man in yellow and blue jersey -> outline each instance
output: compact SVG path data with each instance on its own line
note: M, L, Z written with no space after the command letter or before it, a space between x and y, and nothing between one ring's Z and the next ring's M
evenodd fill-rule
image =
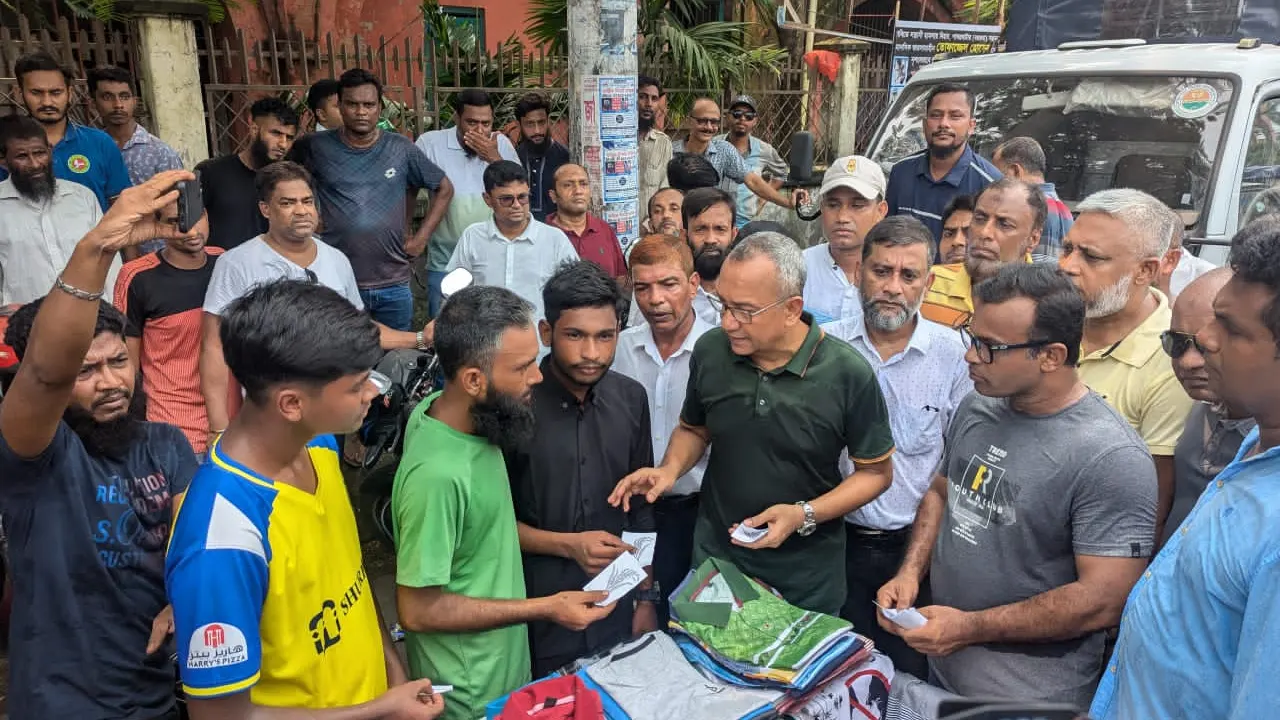
M404 669L382 625L362 558L354 516L343 480L334 434L358 429L376 392L369 372L380 356L377 326L333 289L303 281L281 281L257 287L231 305L223 317L220 334L227 365L246 393L246 405L211 451L177 513L166 565L166 583L174 614L180 672L193 720L290 717L294 707L316 710L307 717L355 720L382 718L430 719L443 712L444 703L427 680L407 683Z

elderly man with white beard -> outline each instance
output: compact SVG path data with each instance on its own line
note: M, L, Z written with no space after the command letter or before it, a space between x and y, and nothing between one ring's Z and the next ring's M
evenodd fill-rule
M1172 505L1174 485L1174 451L1193 403L1177 379L1169 357L1161 351L1160 333L1170 326L1171 312L1167 297L1157 289L1161 260L1170 243L1167 221L1168 210L1158 199L1135 189L1111 189L1092 194L1076 206L1079 217L1064 240L1059 265L1083 294L1087 308L1079 373L1082 380L1123 416L1143 438L1155 460L1159 483L1157 538Z
M919 315L924 296L932 277L929 267L936 251L932 236L922 222L904 214L881 220L867 232L863 246L859 278L862 312L823 326L827 333L850 343L873 367L887 405L891 429L900 446L893 457L893 479L890 488L874 500L846 516L847 599L841 614L861 633L871 636L877 649L887 654L899 669L927 678L927 659L899 637L885 631L875 620L877 590L896 575L904 557L916 511L932 480L942 452L944 434L962 399L974 388L964 359L965 349L959 333ZM842 473L851 474L853 465L843 458Z

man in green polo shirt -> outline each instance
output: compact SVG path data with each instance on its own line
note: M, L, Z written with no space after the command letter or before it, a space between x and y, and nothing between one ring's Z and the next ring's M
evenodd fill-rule
M681 422L673 433L661 467L639 470L620 481L609 501L627 507L632 494L644 494L653 503L711 447L695 534L694 567L710 556L730 560L746 573L777 589L789 603L814 611L837 615L846 597L842 517L877 497L891 484L894 443L883 397L870 365L849 345L826 336L803 309L804 261L798 246L784 235L765 231L742 240L727 256L718 282L722 326L704 334L695 346ZM752 543L730 537L739 524L768 531ZM855 465L855 473L842 478L838 464L846 447Z

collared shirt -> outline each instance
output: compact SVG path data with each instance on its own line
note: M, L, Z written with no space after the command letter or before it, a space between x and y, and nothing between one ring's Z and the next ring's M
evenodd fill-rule
M838 266L830 253L828 242L806 248L803 253L806 269L806 282L803 290L804 308L811 313L819 324L837 321L856 314L860 315L862 310L860 294L857 287L851 283L843 269Z
M742 156L735 147L724 140L718 139L712 139L705 150L699 154L712 165L720 177L719 188L732 196L736 196L738 184L745 183L746 177L750 171ZM673 153L688 152L685 148L685 140L673 142Z
M911 525L922 497L934 478L942 454L944 434L962 400L974 388L964 359L965 348L957 333L948 328L919 317L904 350L887 359L882 359L867 333L863 314L859 314L822 327L832 336L846 341L865 358L875 372L888 410L890 423L897 447L893 457L894 477L890 488L870 503L847 515L846 521L874 529L894 530ZM848 463L841 472L851 474L854 468Z
M638 152L640 177L639 182L639 207L641 215L647 215L648 203L654 193L659 189L668 186L667 165L673 158L673 146L670 137L662 131L655 128L650 130L639 142Z
M701 286L696 289L692 306L695 316L710 326L717 327L721 325L721 314L711 302L712 295ZM631 302L627 324L627 328L646 326L647 322L642 313L633 295Z
M823 523L807 538L793 534L777 549L753 550L729 544L728 528L773 506L813 500L838 486L844 479L838 464L846 447L855 464L870 464L888 459L895 447L884 399L869 363L846 343L827 337L807 312L801 316L808 329L802 345L786 365L767 372L759 369L747 358L734 353L722 328L708 331L696 342L681 421L690 426L707 428L712 445L704 480L694 542L694 565L711 556L733 561L744 573L776 588L789 603L811 610L835 615L842 607L846 592L844 563L831 562L843 554L845 532L840 520Z
M547 222L548 217L557 211L556 203L551 199L550 193L554 188L554 177L559 168L571 161L568 149L552 139L543 154L535 154L529 143L521 143L516 149L521 163L528 174L531 200L531 212L534 218L540 221Z
M110 201L131 184L123 156L115 141L104 131L68 121L63 139L54 146L52 156L53 171L56 178L82 185L93 192L102 211L106 211ZM0 166L0 181L6 180L9 174L6 169Z
M957 195L973 195L1002 176L995 166L972 150L967 144L957 164L940 180L935 181L930 172L928 151L924 150L901 160L891 168L887 184L886 197L890 215L910 214L925 224L938 240L942 236L942 213L948 203Z
M1158 301L1157 309L1126 337L1110 348L1101 348L1081 358L1078 372L1081 380L1107 400L1138 432L1147 443L1151 454L1157 456L1172 456L1193 403L1174 375L1171 360L1161 349L1160 333L1170 326L1171 312L1166 297L1157 290L1151 289Z
M654 458L659 464L664 457L672 435L678 425L688 383L693 349L698 339L715 326L705 322L695 314L693 326L680 347L664 360L658 350L651 329L646 325L630 328L621 333L613 366L614 370L639 382L647 393ZM679 478L669 494L673 496L689 495L700 490L710 450L688 472Z
M1172 509L1164 525L1161 544L1166 543L1187 516L1206 487L1234 458L1245 438L1257 423L1251 418L1232 419L1225 416L1224 407L1204 402L1195 402L1174 452L1175 487Z
M568 238L581 258L592 262L600 266L614 278L627 276L626 262L614 230L602 219L588 213L585 227L581 235L559 224L557 215L554 213L546 219L547 224L562 230Z
M604 531L620 537L623 531L653 532L653 508L640 498L633 498L630 513L610 505L607 498L618 481L635 470L654 465L648 408L643 387L631 378L609 371L588 391L582 403L554 376L548 357L542 361L543 382L531 389L537 430L526 451L507 454L507 463L517 520L536 528L561 533ZM631 636L632 599L624 599L609 617L590 626L585 632L574 632L548 621L529 622L531 650L534 659L590 654ZM524 574L528 597L535 598L581 589L590 579L576 562L565 558L524 553Z
M1047 210L1047 215L1039 243L1033 250L1033 254L1042 256L1055 262L1061 251L1063 239L1072 226L1074 221L1070 210L1058 197L1054 183L1042 183L1038 185L1045 195Z
M768 170L772 179L785 180L789 172L789 167L772 145L752 135L748 139L748 150L740 155L747 167L748 171L763 175L763 171ZM760 214L762 200L748 187L740 184L736 188L735 204L736 214L735 221L736 227L740 228ZM721 134L715 138L729 143L727 134Z
M533 305L537 319L545 317L541 289L562 263L579 259L577 252L561 230L531 219L527 227L517 238L509 240L499 232L492 218L466 228L462 235L447 266L449 272L461 266L473 274L475 284L503 287L512 291Z
M183 168L183 162L178 153L140 124L135 124L134 133L125 143L121 150L131 184L136 185L141 184L160 172Z
M1192 254L1188 250L1184 249L1180 256L1179 261L1172 273L1169 280L1170 290L1170 299L1171 303L1183 289L1198 277L1218 267L1210 262Z
M77 244L102 218L102 209L93 193L82 185L62 179L56 180L54 196L40 205L21 195L10 179L0 182L0 304L25 304L47 294L68 262ZM103 297L112 298L116 276L122 264L117 256L112 262Z
M1241 720L1274 717L1280 702L1280 685L1275 682L1275 649L1280 646L1280 623L1276 622L1280 598L1280 535L1274 531L1280 519L1280 446L1250 457L1260 438L1255 428L1244 441L1233 462L1208 485L1189 515L1134 586L1127 599L1117 644L1092 704L1090 716L1098 720L1196 717Z
M933 280L927 291L920 311L922 316L936 323L955 328L962 326L971 317L973 309L971 280L964 263L932 266Z
M475 154L468 156L458 138L456 126L444 129L426 132L417 139L416 143L433 163L442 170L453 186L454 194L444 217L429 241L428 254L428 269L434 271L444 271L462 234L470 226L491 217L491 211L483 199L484 189L483 174L489 163ZM519 156L510 140L503 133L495 133L499 153L502 159L520 163Z

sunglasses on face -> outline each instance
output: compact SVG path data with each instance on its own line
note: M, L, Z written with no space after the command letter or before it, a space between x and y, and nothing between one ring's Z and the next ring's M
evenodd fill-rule
M731 111L731 116L736 120L745 120L749 121L757 119L757 113L753 111L733 110L735 111Z
M1197 351L1203 355L1205 352L1193 333L1188 333L1168 330L1161 333L1161 344L1164 351L1170 358L1175 359L1181 358L1193 345Z
M524 206L529 204L531 196L527 193L511 196L495 196L495 200L501 207L508 208L518 205Z

